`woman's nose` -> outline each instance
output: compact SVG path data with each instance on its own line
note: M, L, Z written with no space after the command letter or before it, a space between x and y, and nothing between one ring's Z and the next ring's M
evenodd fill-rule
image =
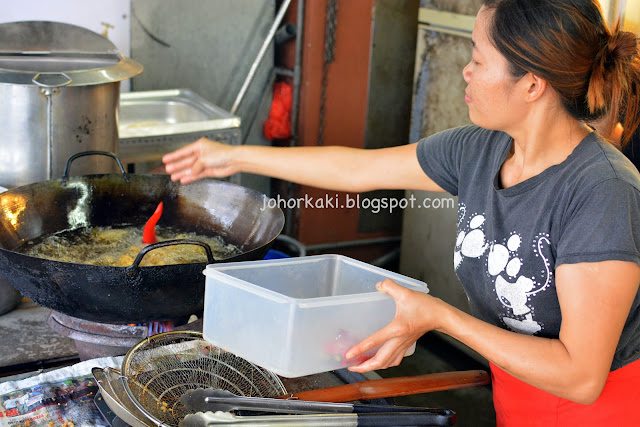
M463 69L462 73L464 78L465 82L469 83L471 75L471 71L470 69L471 64L471 60Z

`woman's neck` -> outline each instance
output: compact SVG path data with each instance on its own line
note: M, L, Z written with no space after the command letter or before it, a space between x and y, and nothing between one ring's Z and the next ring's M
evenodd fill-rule
M523 126L517 129L513 129L507 132L513 137L512 145L505 161L502 166L500 173L501 184L503 188L508 188L535 176L552 166L562 163L591 131L589 127L565 114L561 114L555 117L547 113L543 120L535 120L535 117L523 122Z

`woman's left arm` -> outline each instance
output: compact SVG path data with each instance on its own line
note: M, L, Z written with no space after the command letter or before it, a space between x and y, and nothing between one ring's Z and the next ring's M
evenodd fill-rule
M351 369L360 372L385 368L399 364L408 347L427 331L436 330L450 335L476 351L493 363L518 379L550 393L583 404L593 403L600 394L605 383L621 333L640 283L640 266L626 261L605 261L592 263L562 264L556 270L556 287L562 314L562 322L558 340L525 335L505 330L480 320L429 295L411 291L387 279L379 285L379 289L390 294L396 300L397 308L396 316L390 324L353 348L347 354L348 358L354 357L372 348L382 345L374 357Z

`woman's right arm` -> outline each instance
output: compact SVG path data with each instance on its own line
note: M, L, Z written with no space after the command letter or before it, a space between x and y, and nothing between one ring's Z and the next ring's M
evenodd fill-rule
M259 174L314 187L347 192L361 192L382 189L402 189L436 191L445 191L425 174L418 162L416 150L417 144L412 144L380 149L360 149L338 146L314 147L295 147L233 146L211 141L203 137L194 143L164 156L163 161L167 173L171 174L171 179L185 184L206 177L224 177L240 172Z

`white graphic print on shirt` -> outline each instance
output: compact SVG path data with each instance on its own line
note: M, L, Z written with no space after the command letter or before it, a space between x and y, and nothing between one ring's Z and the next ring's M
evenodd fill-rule
M542 325L534 319L534 314L530 305L531 297L549 287L553 273L550 269L550 262L544 254L550 247L549 235L541 232L534 240L532 245L534 254L543 261L542 282L537 281L535 277L527 277L520 272L523 266L523 259L519 255L522 244L522 238L516 231L512 232L509 237L500 242L497 240L487 241L484 229L485 219L484 214L473 213L466 223L466 205L460 204L458 214L458 232L454 254L454 267L456 272L465 258L480 258L486 256L486 272L494 285L494 290L500 303L505 307L505 311L502 315L502 320L506 326L515 331L531 335L541 331Z

